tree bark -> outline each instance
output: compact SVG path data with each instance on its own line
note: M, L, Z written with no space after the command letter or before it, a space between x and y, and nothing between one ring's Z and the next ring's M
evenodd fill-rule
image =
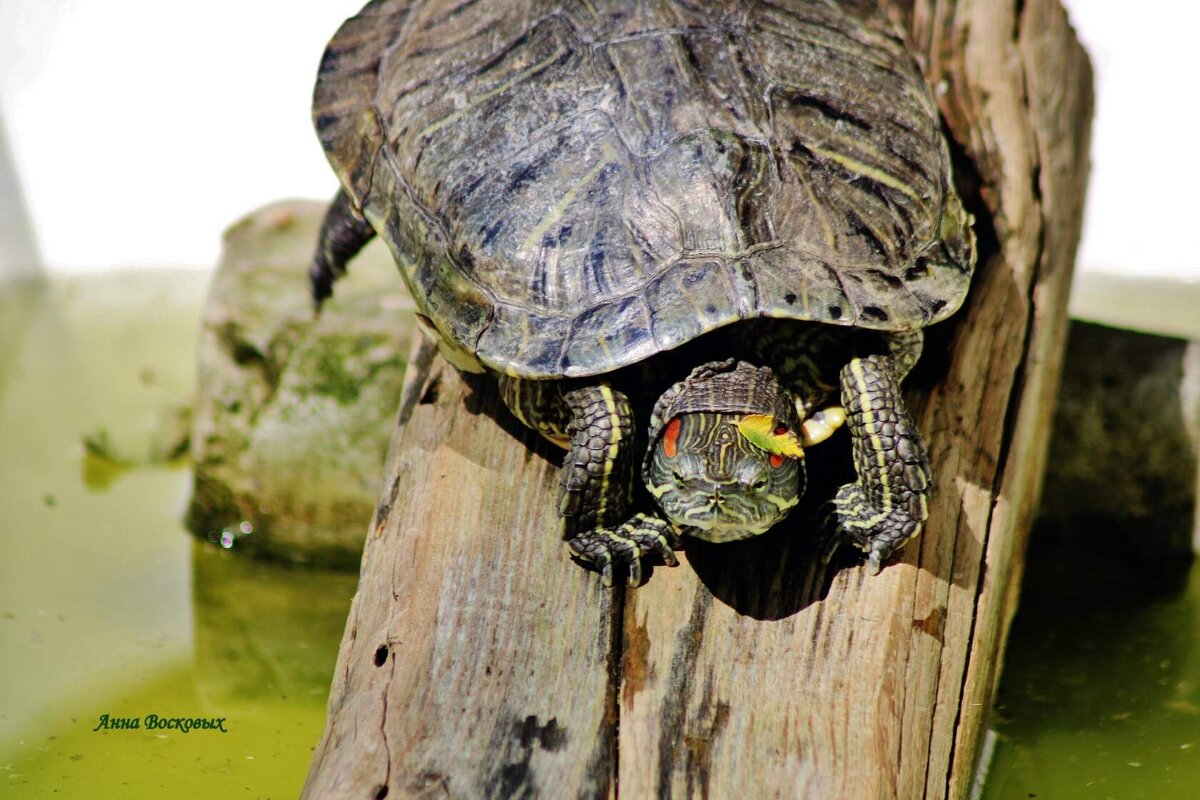
M333 683L327 726L310 771L304 797L648 797L963 798L970 793L1020 577L1024 543L1037 503L1064 342L1067 294L1082 215L1092 97L1090 66L1056 0L947 0L894 4L935 87L955 148L959 182L977 221L981 258L967 304L951 321L934 329L908 389L911 407L929 446L935 484L929 523L899 561L872 578L848 555L823 567L805 536L802 513L782 530L732 546L689 544L677 569L661 569L639 590L603 590L596 576L570 564L554 534L558 453L506 416L491 380L463 378L436 358L414 365Z

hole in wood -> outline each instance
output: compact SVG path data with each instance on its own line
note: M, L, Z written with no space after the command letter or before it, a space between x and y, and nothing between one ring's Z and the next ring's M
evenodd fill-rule
M382 800L388 796L388 788L386 784L381 784L374 790L373 795L374 800Z
M440 386L440 380L439 376L435 376L429 383L422 394L419 400L419 404L432 404L436 402L438 398Z
M374 663L377 668L383 666L387 659L389 651L387 645L380 645L376 650L374 654Z

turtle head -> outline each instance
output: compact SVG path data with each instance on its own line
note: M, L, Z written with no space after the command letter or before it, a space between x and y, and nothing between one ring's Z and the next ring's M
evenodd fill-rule
M647 458L643 474L648 488L670 521L694 537L713 542L733 541L763 533L780 520L797 504L805 483L803 453L793 433L767 415L701 411L677 415L664 425Z

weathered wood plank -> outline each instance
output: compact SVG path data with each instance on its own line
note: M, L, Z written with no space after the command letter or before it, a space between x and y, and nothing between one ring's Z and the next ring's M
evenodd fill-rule
M410 384L417 397L393 445L380 506L365 546L362 573L338 659L326 730L313 762L303 796L313 798L356 798L389 797L604 797L612 795L615 764L614 609L621 598L569 563L552 535L558 522L546 492L557 472L554 453L514 423L497 424L491 417L501 407L492 381L468 382L438 359L425 367L424 379Z
M977 107L991 90L987 82L1005 67L1013 71L1012 83L1021 88L1020 107L1030 133L1029 150L1016 150L1033 166L1029 181L1022 190L1037 215L1036 224L1026 219L1015 225L1000 212L1006 204L1002 194L995 205L998 235L1016 275L1031 274L1027 296L1029 323L1020 377L1010 415L1012 428L996 487L996 497L957 724L949 780L950 797L965 797L970 790L985 724L999 676L1007 634L1017 602L1027 536L1037 510L1049 439L1049 431L1065 350L1068 298L1075 255L1080 237L1089 166L1090 123L1094 103L1091 65L1069 24L1065 10L1054 0L1014 4L1020 16L983 2L953 22L958 36L982 35L998 40L1006 33L1013 45L1001 55L980 48L962 61ZM993 147L1007 162L1005 141L998 138Z
M981 260L968 304L952 321L935 329L909 388L911 405L930 446L936 489L928 528L897 563L872 579L845 553L822 567L810 530L813 509L795 514L790 525L749 542L718 546L690 543L678 569L659 570L644 588L604 593L593 576L569 565L552 537L556 455L496 415L493 389L444 371L434 403L417 403L394 443L386 493L364 557L362 582L342 647L328 725L310 775L307 797L364 797L386 785L389 797L430 796L634 797L964 797L969 793L1018 582L1024 541L1036 504L1064 338L1065 302L1081 216L1092 86L1087 62L1055 1L922 0L894 5L910 26L962 155L959 175L979 221ZM384 667L374 667L374 654L389 641Z

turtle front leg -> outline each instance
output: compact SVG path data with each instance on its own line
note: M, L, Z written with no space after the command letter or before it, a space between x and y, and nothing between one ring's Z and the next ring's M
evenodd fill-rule
M626 566L630 585L638 586L643 582L642 556L656 553L669 567L678 564L673 552L679 541L670 523L654 515L641 513L629 516L634 475L634 417L627 396L603 383L559 392L559 384L502 377L500 383L502 397L520 421L567 449L560 476L558 506L563 526L563 538L573 555L596 565L606 586L611 586L615 567Z
M319 311L324 300L331 296L333 283L346 273L346 264L376 235L374 230L354 205L344 190L339 190L326 213L320 229L316 250L309 272L310 286L314 307Z
M873 355L851 360L840 372L841 395L852 440L853 459L859 480L841 487L833 501L838 530L868 555L868 572L875 575L886 560L909 540L919 534L928 515L927 500L931 476L927 454L919 433L903 402L893 360L887 356Z
M606 586L612 586L614 564L627 566L629 585L638 586L643 582L641 557L655 552L669 567L678 564L673 550L679 543L672 527L667 521L651 514L639 513L629 518L634 475L634 417L627 396L601 383L564 392L563 398L570 414L567 432L569 443L560 478L559 509L563 519L564 539L573 554L596 565Z

